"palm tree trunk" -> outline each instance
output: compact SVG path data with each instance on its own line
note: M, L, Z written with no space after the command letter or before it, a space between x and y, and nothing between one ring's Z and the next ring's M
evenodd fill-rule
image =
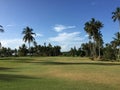
M94 57L96 60L96 42L94 40L93 50L94 48Z
M31 57L31 52L30 45L30 41L29 43L29 54Z
M93 31L93 58L96 59L96 44L95 37L95 33Z
M120 34L119 36L120 32L120 19L119 21L119 32L118 37L119 35L118 39L120 40ZM119 53L118 58L120 61L120 44L119 47Z
M99 40L99 60L101 56L100 50L101 52L100 47L100 38Z
M96 47L94 38L92 37L93 42L92 47L93 60L97 59L96 58Z
M93 57L92 45L92 41L90 36L89 35L89 39L90 49L90 57Z

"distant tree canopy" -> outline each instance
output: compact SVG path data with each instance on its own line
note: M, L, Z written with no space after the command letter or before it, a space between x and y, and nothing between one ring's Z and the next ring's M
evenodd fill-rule
M61 50L60 52L61 47L59 46L52 46L49 42L48 46L44 45L45 46L39 45L37 45L30 47L31 52L30 50L30 52L32 56L57 56L61 55ZM29 50L25 44L24 44L20 47L19 47L18 51L18 55L21 56L25 56L29 55Z

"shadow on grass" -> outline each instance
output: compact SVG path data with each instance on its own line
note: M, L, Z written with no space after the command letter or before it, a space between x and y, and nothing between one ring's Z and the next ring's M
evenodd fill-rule
M0 58L0 60L34 60L32 58L28 57L4 57Z
M14 68L12 68L0 67L0 70L5 70L3 71L7 70L7 71L12 69Z
M14 68L2 67L0 67L0 71L6 72L4 71L11 72L19 72Z
M40 62L26 62L29 63L33 63L45 65L99 65L112 66L120 65L120 63L116 63L108 62L77 62L79 63L75 62L77 63L71 62L57 62L53 61L55 62L47 61L44 61Z
M4 81L12 81L25 79L36 79L36 78L23 75L19 75L9 74L0 74L0 82L1 80Z

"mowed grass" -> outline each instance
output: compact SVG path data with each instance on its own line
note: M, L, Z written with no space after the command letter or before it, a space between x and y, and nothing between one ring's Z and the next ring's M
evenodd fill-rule
M0 90L120 90L120 62L108 62L96 61L92 61L87 58L73 57L13 57L9 58L0 58Z

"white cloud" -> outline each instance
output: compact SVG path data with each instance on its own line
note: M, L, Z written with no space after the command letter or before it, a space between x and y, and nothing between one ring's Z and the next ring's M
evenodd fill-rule
M36 37L43 37L43 34L37 33L36 32Z
M49 38L50 41L55 42L56 42L61 46L62 50L60 51L67 51L71 49L69 48L76 46L76 48L79 48L84 39L85 38L80 37L80 32L73 32L71 33L61 33L57 35L59 36Z
M3 40L0 40L1 43L3 47L9 47L13 49L15 48L19 48L19 46L20 46L24 43L22 39L7 39Z
M8 24L10 25L6 25L6 27L11 27L15 25L10 24L12 25Z
M76 26L67 26L58 24L53 27L53 28L56 32L60 32L64 30L69 29L76 28Z
M11 24L6 25L6 27L13 27L17 25L15 23L11 23Z

